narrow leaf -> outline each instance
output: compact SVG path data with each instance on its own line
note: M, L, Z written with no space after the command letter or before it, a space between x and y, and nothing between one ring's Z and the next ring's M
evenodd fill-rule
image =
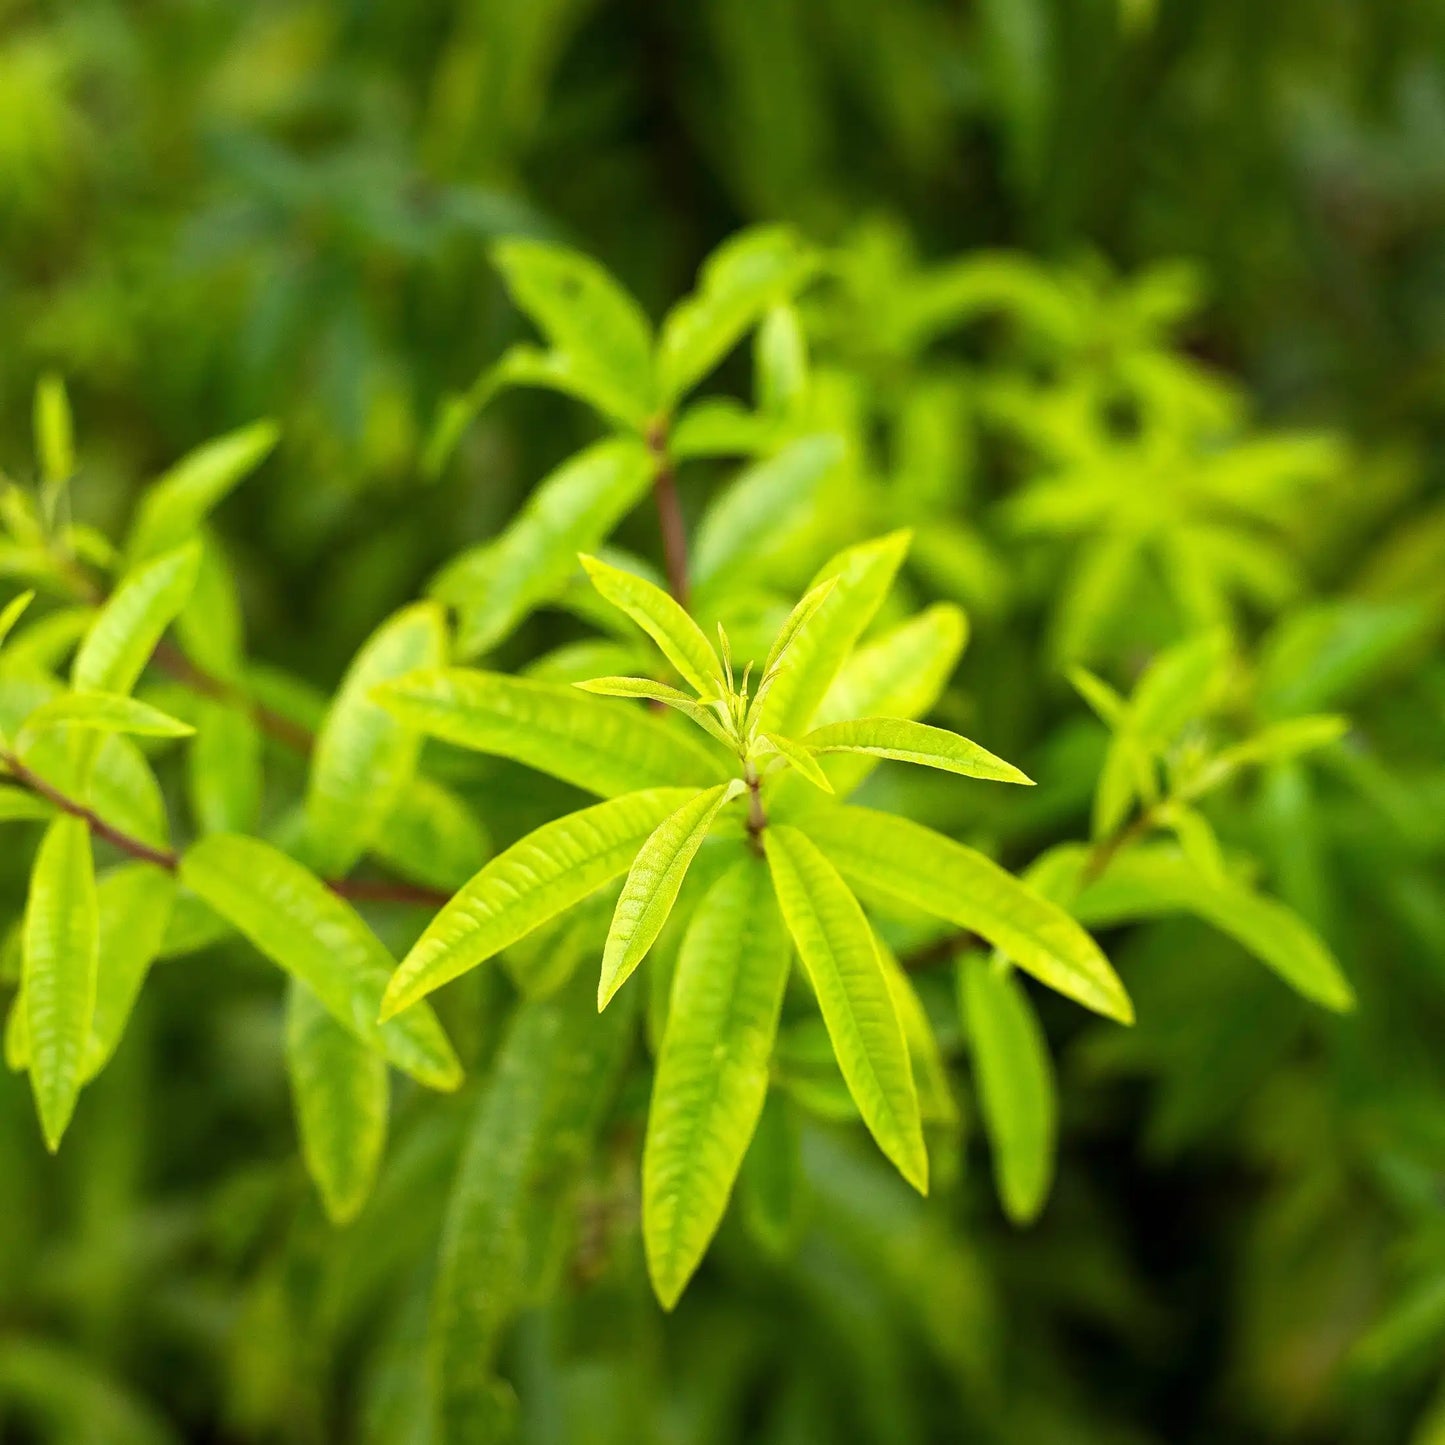
M71 670L75 688L130 694L165 631L188 600L199 568L201 551L199 542L191 542L159 557L130 574L100 610L80 646Z
M773 826L764 833L765 849L782 913L814 989L840 1067L862 1117L881 1149L920 1193L927 1192L928 1162L906 1040L868 921L837 871L807 836L788 826Z
M774 750L815 787L831 795L834 791L833 784L806 746L791 739L764 732L760 740Z
M370 1195L385 1147L389 1096L386 1061L335 1019L306 986L293 977L287 995L286 1058L303 1157L330 1219L340 1226L358 1215Z
M1016 768L961 735L911 720L894 718L866 718L827 725L808 734L802 741L813 753L858 752L927 766L969 777L1032 785L1032 780Z
M600 796L615 796L644 789L693 782L702 787L726 777L725 763L702 742L641 711L589 697L574 688L467 669L430 669L417 672L377 689L374 696L406 726L458 745L521 762Z
M67 726L159 738L177 738L191 735L195 730L190 725L123 693L92 691L74 691L60 694L43 704L26 718L26 727L34 731Z
M580 559L596 591L621 610L651 637L685 681L704 697L716 694L722 683L722 666L712 646L699 627L677 601L645 579L607 564L594 557L583 555Z
M459 610L458 655L472 659L492 649L538 606L555 598L576 573L578 553L596 548L649 488L657 463L645 445L636 439L611 438L589 447L552 472L532 493L524 508L498 538L461 553L432 583L432 594Z
M665 924L690 865L720 809L745 788L740 779L697 794L657 826L642 845L633 861L614 913L604 953L598 990L598 1010L602 1010L646 955Z
M64 814L49 825L34 862L23 928L23 988L31 1081L46 1146L55 1153L73 1114L84 1075L84 1062L96 1002L98 943L96 888L88 825L80 818Z
M698 906L684 938L673 983L667 1028L658 1062L643 1154L643 1234L650 1277L662 1306L671 1310L702 1258L722 1218L734 1182L762 1110L791 951L765 866L754 857L743 857L710 890Z
M989 1137L998 1192L1006 1214L1017 1225L1032 1223L1044 1205L1053 1176L1057 1118L1053 1072L1042 1030L1017 977L985 956L975 952L958 964L964 1026L972 1043L974 1067L984 1121Z
M639 792L605 802L542 826L497 856L440 911L405 958L384 993L383 1018L394 1017L437 988L489 958L628 870L637 852L659 823L689 799L689 790L673 788Z
M362 1042L385 1056L393 1065L429 1087L450 1091L461 1082L461 1068L432 1010L425 1006L389 1023L378 1024L377 1017L393 965L387 951L356 912L301 865L261 840L217 833L199 841L181 858L180 881L249 940L261 953L310 988L330 1013Z
M437 667L443 664L446 644L445 616L435 603L419 603L403 609L381 625L356 654L316 738L305 801L308 857L317 871L330 876L344 876L372 844L413 776L420 747L419 735L371 697L375 687L420 668Z
M1070 915L1043 899L985 856L908 819L854 806L819 809L806 817L806 830L845 876L869 896L933 915L984 937L1040 981L1096 1011L1122 1022L1132 1022L1132 1007L1121 982L1097 945Z
M1103 877L1086 888L1073 907L1079 919L1102 926L1179 913L1195 915L1240 943L1305 998L1339 1013L1354 1007L1354 994L1336 959L1322 939L1294 912L1236 882L1213 880L1172 849L1135 847L1113 859Z

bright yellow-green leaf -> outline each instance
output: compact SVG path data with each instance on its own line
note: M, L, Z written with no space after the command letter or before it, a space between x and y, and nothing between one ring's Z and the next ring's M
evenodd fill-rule
M1135 847L1112 859L1105 874L1080 894L1073 909L1083 921L1108 926L1131 920L1183 913L1197 916L1240 943L1307 999L1338 1012L1348 1011L1355 1004L1352 988L1325 942L1296 913L1232 880L1218 881L1200 872L1189 860L1169 848Z
M56 818L47 829L33 867L23 929L23 987L26 1004L25 1023L32 1088L46 1145L54 1153L71 1119L84 1075L85 1054L91 1031L97 988L98 930L96 888L88 826L84 820L67 814Z
M174 878L149 864L130 863L111 870L99 879L96 891L98 918L98 961L95 1006L83 1066L86 1082L103 1070L118 1045L148 971L160 951L172 913L176 890Z
M306 986L293 977L287 990L286 1057L303 1157L330 1219L337 1224L348 1223L358 1215L370 1195L385 1147L389 1100L386 1061L335 1019Z
M6 642L11 632L34 598L35 594L34 590L27 590L12 598L0 611L0 647Z
M819 263L815 254L790 227L757 227L732 238L704 263L695 292L673 308L663 322L658 348L659 378L662 404L669 406L701 380L772 306L790 299L814 274Z
M200 832L246 832L254 829L261 804L262 786L262 738L255 720L243 707L204 698L196 700L196 736L187 751L187 779L190 802Z
M551 243L514 238L495 245L491 255L517 305L528 314L554 348L592 376L609 378L617 390L629 399L638 417L645 417L653 402L651 327L638 303L597 263L584 254Z
M71 670L75 688L130 694L165 631L189 598L200 562L200 543L191 542L151 560L127 577L100 610L80 646Z
M313 867L326 876L344 876L371 845L413 776L420 745L419 734L372 698L375 687L419 669L440 667L445 659L446 636L445 617L436 603L418 603L401 610L382 624L357 653L317 734L305 800L307 848Z
M36 389L34 404L34 430L41 475L47 486L56 486L71 477L75 470L75 458L72 415L64 381L59 376L48 374L40 379Z
M631 866L614 914L604 952L598 991L598 1008L602 1010L646 955L666 921L690 865L721 808L745 788L740 779L697 794L660 823L641 846Z
M651 637L685 681L704 697L717 695L722 683L722 667L714 649L703 632L675 599L643 578L610 565L586 554L579 559L598 593L629 617Z
M58 694L26 717L26 727L34 731L66 726L159 738L177 738L191 735L195 731L190 725L125 694L97 691L75 691Z
M600 796L615 796L648 788L694 783L701 788L727 777L725 762L698 737L639 710L592 698L574 688L467 669L431 669L414 673L377 689L374 695L407 726L455 744L521 762Z
M388 952L357 913L305 868L262 840L216 833L199 841L181 858L180 880L272 961L308 986L332 1015L366 1045L383 1054L395 1066L427 1086L444 1091L457 1088L462 1068L430 1007L415 1008L403 1018L379 1025L377 1018L394 967Z
M806 735L802 742L814 753L857 752L927 766L969 777L1029 785L1032 781L1018 769L960 735L908 719L878 717L831 723Z
M1053 1073L1044 1035L1020 982L1007 967L976 953L959 961L959 983L964 1025L972 1045L972 1058L985 1126L989 1136L999 1197L1010 1220L1020 1225L1032 1222L1043 1207L1053 1177L1057 1122Z
M392 1018L438 987L488 959L626 871L653 829L692 796L688 789L666 788L633 793L574 813L542 826L497 856L440 911L405 958L386 990L382 1017Z
M746 856L733 865L701 900L685 935L674 978L667 1027L657 1067L643 1153L643 1232L650 1277L663 1308L672 1309L716 1232L764 1102L770 1058L790 962L790 946L763 862Z
M216 505L265 460L279 440L279 429L271 421L259 421L207 442L186 455L143 492L126 547L127 567L131 570L190 539Z
M822 700L857 641L875 615L891 585L908 546L909 534L901 531L845 550L824 567L813 585L834 584L793 637L761 711L761 728L775 734L796 738L806 732Z
M854 806L820 809L808 815L802 825L845 876L868 896L927 913L982 936L1047 985L1106 1016L1131 1023L1132 1007L1121 982L1093 939L1070 916L1029 889L987 857L908 819Z
M798 307L784 303L772 307L764 317L755 335L754 357L757 399L760 409L775 416L786 417L796 412L807 393L809 364L807 340Z
M766 829L763 841L782 913L813 987L844 1077L862 1118L883 1151L917 1190L927 1192L928 1162L907 1044L869 923L835 868L807 836L792 827L776 826Z
M462 553L442 571L431 586L435 597L458 608L459 624L456 645L459 657L474 658L492 649L537 607L557 597L578 569L577 553L597 547L646 492L656 471L656 460L640 440L611 437L575 455L544 479L505 531L495 539Z

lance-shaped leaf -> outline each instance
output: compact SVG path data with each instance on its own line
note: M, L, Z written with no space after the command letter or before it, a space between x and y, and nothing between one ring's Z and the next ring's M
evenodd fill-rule
M784 759L813 786L828 794L834 793L833 785L813 755L806 746L791 739L768 733L762 733L759 740Z
M762 1109L791 951L765 865L755 857L744 857L731 867L700 902L685 935L674 976L668 1022L656 1071L643 1155L643 1232L650 1277L663 1308L672 1309L714 1236Z
M491 1075L479 1097L442 1228L434 1293L428 1356L448 1445L485 1445L496 1438L496 1355L503 1329L526 1301L535 1270L528 1264L575 1206L574 1179L606 1114L633 1035L635 1017L624 1001L599 1018L594 1009L590 979L580 975L566 988L544 1000L525 1003L514 1015Z
M586 403L624 427L642 433L651 416L647 400L632 391L617 375L574 353L555 350L543 351L527 344L511 346L465 395L452 398L442 414L437 433L428 450L429 471L439 472L467 426L495 394L508 387L532 387L555 391Z
M704 263L695 292L672 309L663 323L658 350L659 382L662 404L669 406L703 378L772 306L788 299L815 274L819 258L791 228L779 227L754 228L728 241Z
M188 454L143 492L126 546L127 565L130 570L184 543L234 487L264 461L279 440L279 428L270 421L260 421L209 441Z
M725 578L728 570L745 560L755 564L759 548L769 552L800 523L808 519L825 478L844 456L843 439L830 433L798 438L775 455L754 463L718 494L701 521L692 558L692 574L699 583Z
M843 874L866 895L938 917L980 935L1004 951L1017 964L1049 986L1104 1015L1131 1023L1132 1007L1121 982L1095 942L1071 916L1035 893L985 856L908 819L854 806L813 811L805 820L807 831Z
M590 697L572 687L465 669L428 669L377 688L375 696L407 726L458 745L521 762L598 795L610 798L643 789L694 782L700 787L722 780L728 771L722 760L686 729L680 730L642 711Z
M130 694L163 634L189 598L199 567L201 551L199 542L191 542L156 558L128 576L101 609L79 647L72 669L72 682L79 689Z
M345 875L371 845L413 776L420 744L419 735L371 697L376 686L419 669L442 666L446 644L445 617L436 603L420 603L403 609L385 622L364 644L349 668L316 739L305 802L308 855L315 869L326 875Z
M578 553L596 547L645 493L656 469L656 461L642 441L614 438L597 443L567 461L538 486L521 512L498 538L460 554L436 579L431 590L438 599L456 606L460 614L457 648L461 657L472 658L490 650L536 607L556 597L576 571Z
M445 1034L429 1006L413 1010L404 1018L380 1025L376 1020L392 970L391 956L357 913L304 867L262 840L216 833L197 842L181 859L180 881L276 964L308 986L328 1011L363 1043L384 1055L393 1065L429 1087L450 1091L461 1082L461 1068Z
M711 702L700 701L679 689L644 678L621 676L609 676L580 680L572 684L581 690L598 696L617 697L658 702L689 717L723 745L730 748L734 746L715 711L716 699Z
M166 847L168 835L164 798L154 772L134 741L120 733L102 734L87 771L78 772L75 755L66 736L56 729L22 737L22 757L27 766L62 792L83 799L87 806L110 824L155 847Z
M813 585L834 584L793 636L762 708L761 725L767 732L797 738L807 730L828 688L886 596L908 547L909 533L900 532L845 550L824 567Z
M1032 785L1032 781L1020 770L956 733L907 719L893 718L865 718L829 724L806 735L802 742L815 754L856 752L927 766L969 777Z
M0 646L4 645L16 625L34 599L35 594L34 590L27 590L12 598L0 611Z
M1205 708L1219 680L1229 652L1229 637L1224 631L1212 631L1179 644L1159 654L1142 677L1130 701L1127 728L1144 741L1161 744L1170 741L1187 722Z
M75 461L72 415L64 382L59 376L48 374L40 379L35 392L33 416L36 448L40 464L41 475L48 487L58 486L74 474Z
M906 1040L867 918L835 868L807 836L792 827L772 826L764 834L765 849L782 913L816 995L838 1062L862 1118L882 1150L917 1190L927 1192L928 1164L917 1097Z
M717 694L722 684L722 666L709 640L685 610L673 597L647 580L584 554L580 560L598 594L621 610L652 638L681 676L703 697Z
M736 779L694 796L656 827L636 853L615 910L604 951L598 991L598 1009L603 1009L650 950L667 919L690 866L720 809L746 787Z
M346 1224L358 1215L370 1195L385 1147L389 1099L386 1061L335 1019L306 986L293 977L287 991L286 1058L303 1157L330 1219L337 1224Z
M96 998L98 947L96 888L88 824L82 819L64 814L48 826L33 867L23 929L23 976L25 1023L31 1081L46 1146L55 1151L72 1117L82 1081Z
M692 796L687 789L668 788L638 792L588 808L542 826L494 858L436 916L403 961L386 990L382 1017L391 1018L440 986L481 963L627 871L637 852L658 824Z
M89 691L59 693L26 717L26 727L33 731L70 726L100 731L161 738L177 738L191 735L195 731L191 726L154 707L121 693Z
M974 1070L992 1153L997 1190L1006 1214L1016 1224L1027 1224L1037 1217L1047 1197L1054 1170L1057 1112L1052 1068L1043 1032L1019 981L1009 968L976 952L959 962L959 984L964 1026L971 1042Z
M516 304L531 317L550 344L588 374L611 379L615 388L631 400L631 410L644 419L653 404L651 328L639 304L596 262L586 255L555 244L527 239L511 239L494 246L491 254Z
M1355 1006L1352 988L1325 942L1292 910L1232 880L1221 881L1202 872L1185 857L1167 848L1136 846L1113 859L1104 875L1083 890L1073 908L1077 916L1086 922L1103 926L1174 914L1190 914L1204 920L1255 955L1301 995L1329 1009L1342 1013Z
M959 1116L942 1051L925 1007L905 969L892 950L875 932L875 944L895 1005L908 1047L922 1118L925 1122L956 1123Z
M97 984L92 1024L84 1058L83 1075L87 1082L105 1067L119 1043L149 969L160 952L172 914L176 890L174 877L148 864L132 863L110 870L97 884L98 948Z
M254 829L260 808L262 789L262 736L255 720L247 711L232 704L204 698L196 700L196 736L186 753L188 796L200 832L246 832Z

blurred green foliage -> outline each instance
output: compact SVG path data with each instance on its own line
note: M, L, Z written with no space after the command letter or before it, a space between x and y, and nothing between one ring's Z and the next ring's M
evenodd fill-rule
M1150 835L1075 901L1127 983L1139 1022L1127 1032L1031 988L1047 1049L1015 1015L993 1050L968 1031L993 979L978 956L915 976L962 1118L930 1124L934 1194L916 1199L840 1111L826 1049L796 1026L719 1243L673 1315L656 1310L641 1261L637 1158L650 1069L638 1047L595 1145L534 1139L542 1205L495 1342L528 1441L1251 1442L1436 1445L1445 1438L1445 662L1445 513L1440 432L1445 366L1445 10L1436 0L697 0L255 3L0 0L0 465L13 480L0 573L44 595L8 647L53 668L79 636L87 576L119 576L193 530L114 552L143 487L202 441L270 417L280 430L239 433L258 471L216 509L199 574L206 626L176 629L186 657L269 710L265 743L211 699L152 677L142 696L195 724L212 766L154 754L166 805L185 833L258 828L292 849L307 775L293 748L376 626L510 524L536 484L602 428L571 400L517 389L489 396L466 427L454 401L529 332L487 252L504 235L566 240L600 259L659 318L719 242L749 222L791 222L827 259L797 307L808 385L790 383L784 335L736 351L672 429L699 614L751 649L834 550L906 525L915 541L874 635L960 605L973 635L929 716L981 739L1039 781L1030 795L886 767L868 781L868 803L911 815L1020 869L1149 817ZM8 1441L426 1441L437 1257L467 1257L445 1217L457 1172L482 1179L508 1058L608 1040L628 1023L528 1001L495 970L461 979L439 1007L470 1078L455 1099L398 1088L374 1194L350 1226L329 1225L304 1171L287 1093L286 992L256 954L177 904L170 941L188 956L158 968L56 1159L44 1153L24 1077L0 1080L0 1437ZM420 815L449 830L377 838L372 862L451 890L491 848L576 805L576 794L517 766L429 748ZM1329 942L1360 1002L1338 1018L1290 994L1169 870L1179 857L1281 900ZM489 664L565 681L609 670L636 640L578 629L599 619L577 588L545 591L508 619ZM1149 676L1199 634L1232 636L1227 662L1185 715L1141 725ZM1345 738L1228 767L1207 799L1189 789L1229 749L1321 713L1349 717ZM18 926L39 830L10 802L4 922ZM1009 1215L1031 1216L1050 1184L1001 1160L1058 1137L1052 1196L1032 1227L1016 1229L995 1201L991 1156ZM988 1111L988 1057L1025 1058L1017 1118ZM662 569L656 522L644 505L622 520L613 545ZM588 918L545 946L589 975L601 945ZM367 917L398 954L427 919L379 905ZM166 842L159 794L124 816L136 836ZM1143 925L1130 886L1175 902ZM933 941L905 924L888 941L920 957Z

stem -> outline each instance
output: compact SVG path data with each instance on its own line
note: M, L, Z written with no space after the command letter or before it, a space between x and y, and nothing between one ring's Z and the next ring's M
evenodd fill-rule
M761 779L751 763L745 763L745 780L748 788L749 798L747 829L749 841L755 852L762 854L761 836L767 825L767 820L761 799Z
M1092 850L1081 875L1081 883L1086 886L1099 878L1118 854L1145 835L1154 826L1156 809L1153 805L1142 811L1125 827L1117 831L1110 837L1099 842Z
M274 740L303 755L310 754L316 740L308 729L252 701L240 688L199 667L168 639L160 641L151 659L159 669L196 693L238 710L250 712L259 728Z
M54 786L31 769L11 752L0 752L0 761L15 783L50 803L62 812L85 821L93 836L110 844L125 855L173 874L179 870L180 856L175 851L156 847L110 824L91 809ZM356 880L325 880L325 886L339 897L355 902L390 902L438 909L449 901L450 893L403 882Z
M667 424L661 418L649 427L646 438L647 444L658 464L652 488L659 521L669 590L680 605L687 609L690 595L687 536L677 491L675 470L667 453Z

